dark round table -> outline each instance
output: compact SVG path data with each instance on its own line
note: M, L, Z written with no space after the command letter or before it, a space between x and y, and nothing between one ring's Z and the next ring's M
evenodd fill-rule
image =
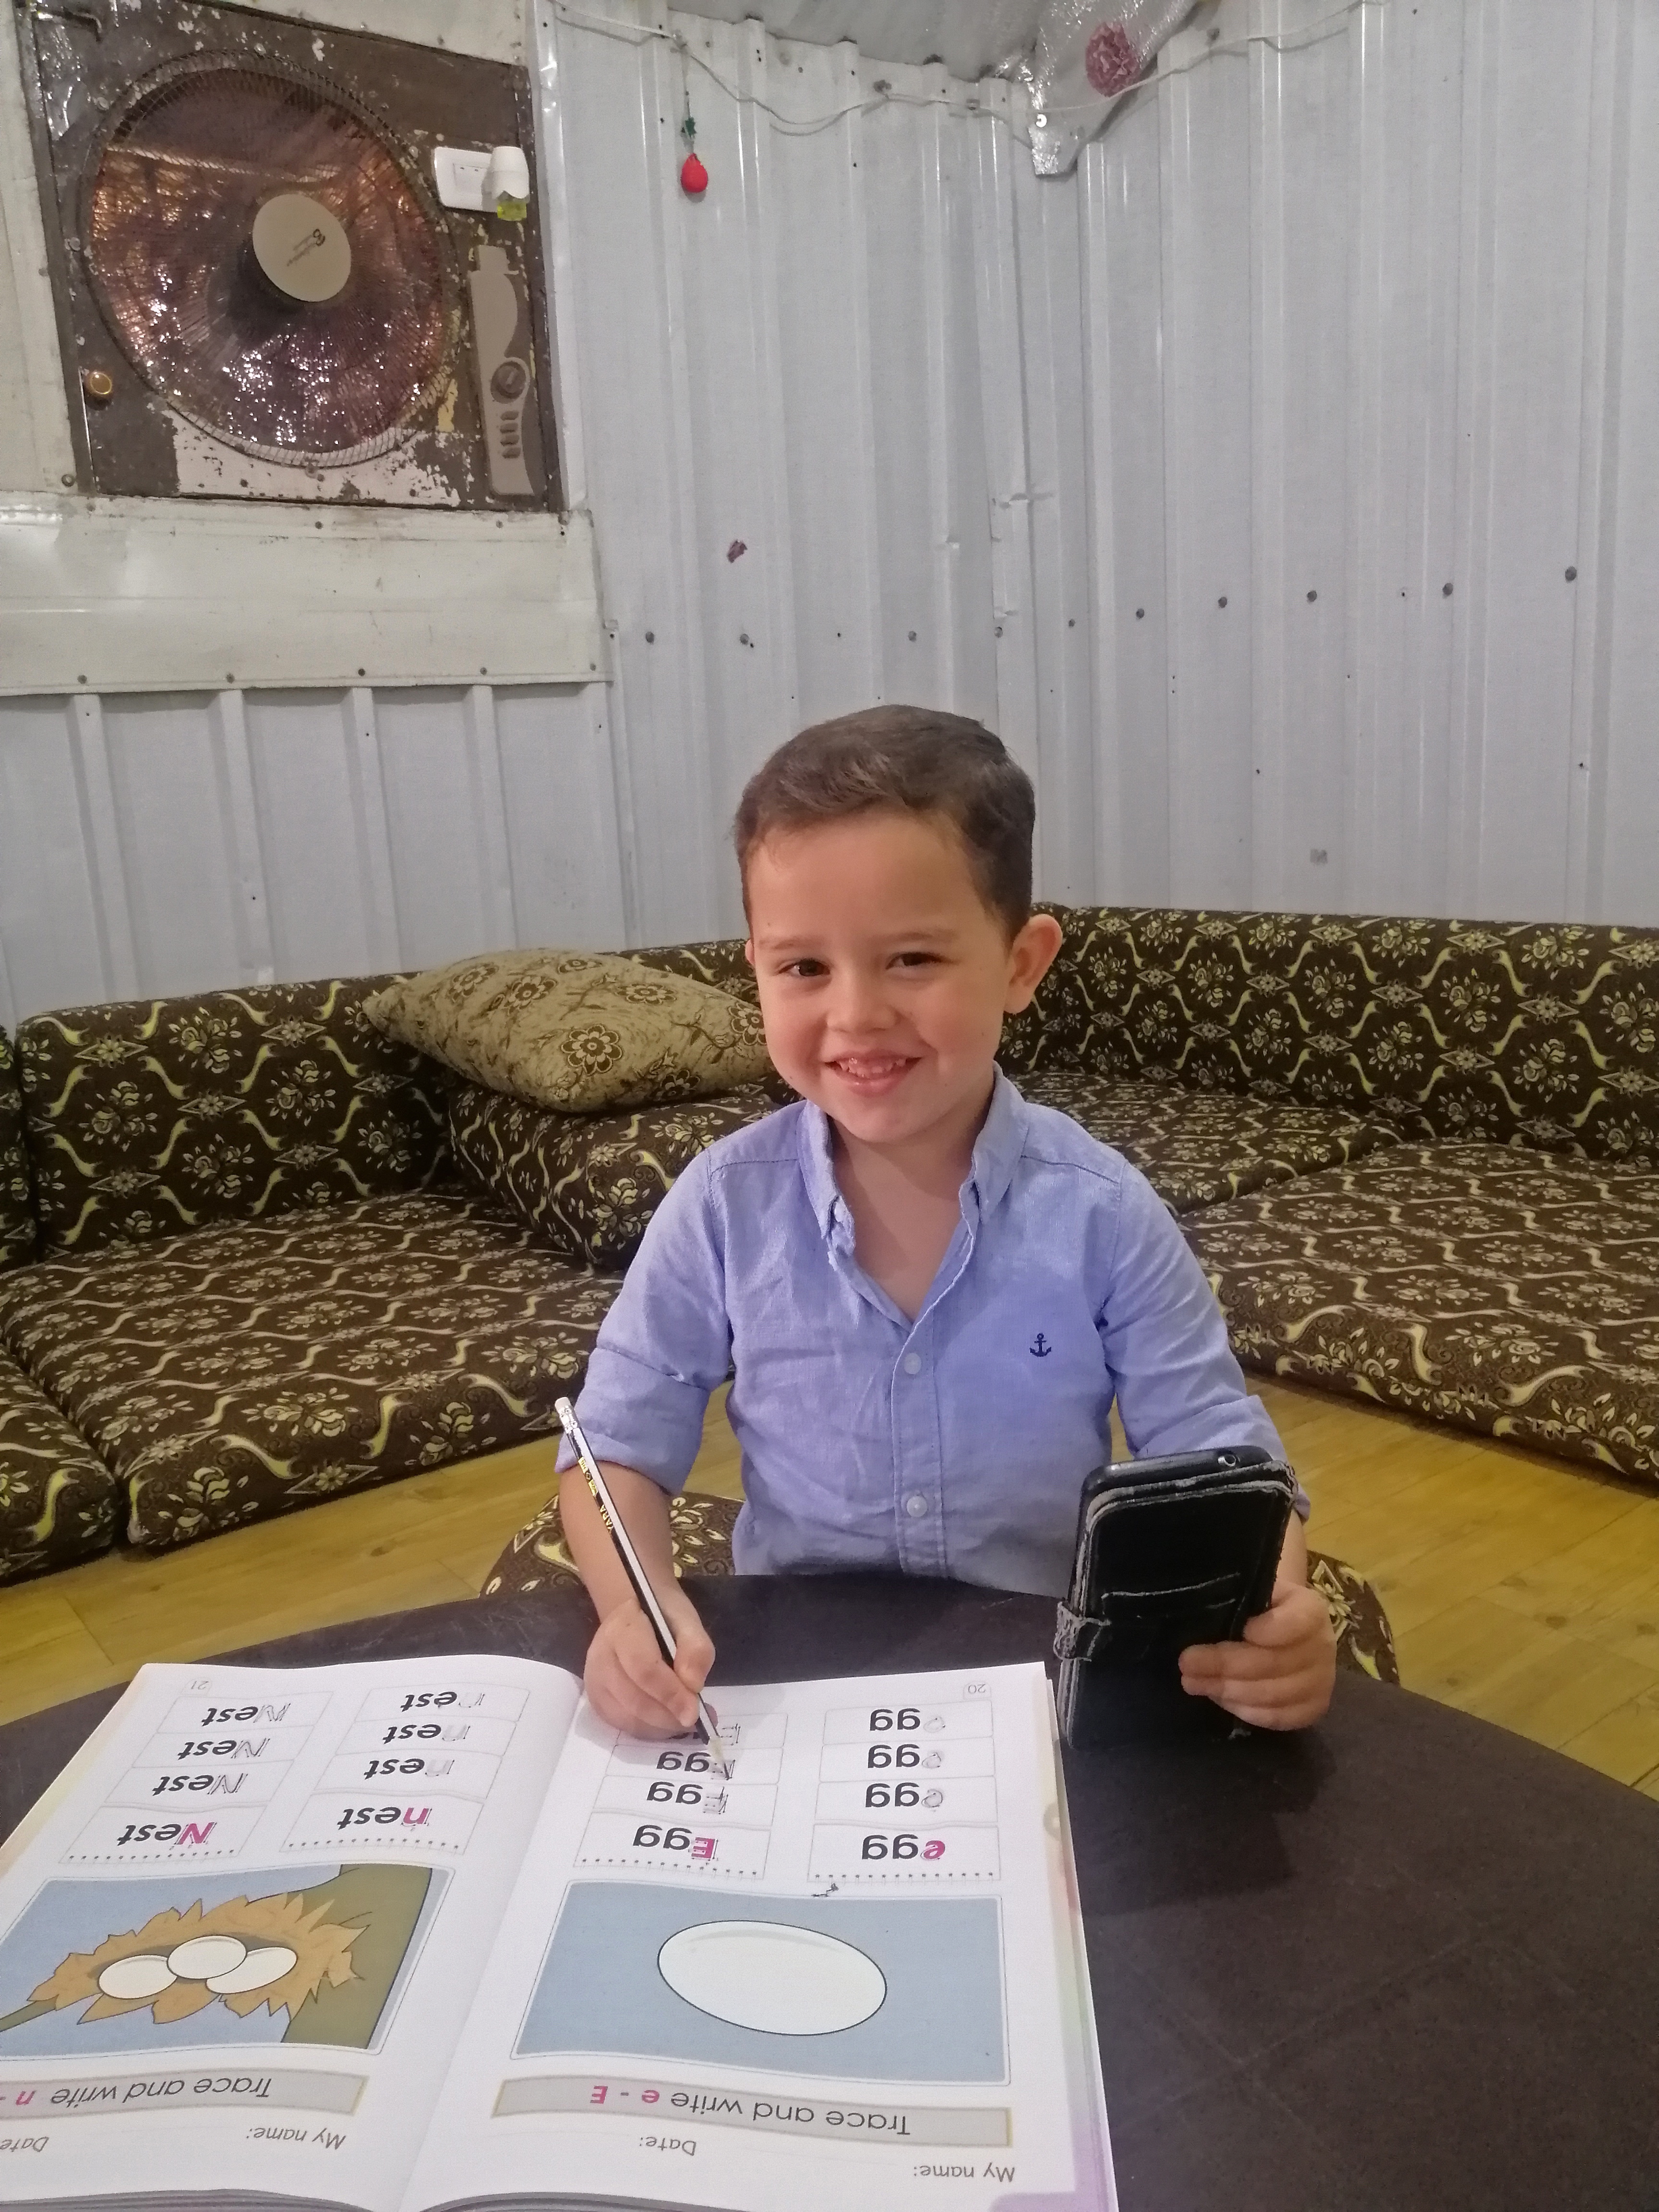
M1066 1772L1120 2196L1127 2212L1659 2212L1659 1805L1528 1742L1401 1691L1344 1674L1327 1722L1304 1735L1170 1742L1066 1757ZM717 1681L974 1666L1048 1656L1053 1605L951 1585L862 1577L715 1579L690 1585L718 1646ZM508 1652L579 1668L593 1617L579 1593L555 1592L446 1605L312 1632L233 1656L252 1663L296 1664L467 1651ZM7 1832L114 1700L109 1691L0 1729L0 1833Z

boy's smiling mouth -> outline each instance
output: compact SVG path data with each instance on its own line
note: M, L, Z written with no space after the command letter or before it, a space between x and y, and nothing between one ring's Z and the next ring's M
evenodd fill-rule
M865 1095L877 1095L894 1088L915 1063L914 1057L889 1054L842 1054L825 1063L831 1073L853 1089Z

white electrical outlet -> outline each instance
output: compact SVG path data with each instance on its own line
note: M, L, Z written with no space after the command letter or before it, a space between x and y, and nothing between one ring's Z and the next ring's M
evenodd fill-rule
M511 144L486 149L466 149L437 145L433 151L434 178L440 200L447 208L490 213L512 220L522 220L529 196L529 167L522 149Z
M480 211L484 208L483 186L490 159L489 149L459 149L438 144L433 150L433 166L438 196L442 204L447 208Z

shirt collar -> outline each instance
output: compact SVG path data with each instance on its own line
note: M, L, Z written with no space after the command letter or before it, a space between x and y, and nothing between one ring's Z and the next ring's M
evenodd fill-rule
M967 1184L975 1194L981 1216L994 1207L1006 1194L1024 1144L1026 1109L1023 1096L998 1066L988 1109L975 1144ZM839 1221L850 1235L850 1217L840 1193L834 1170L831 1126L821 1107L804 1101L799 1127L800 1165L807 1195L821 1233L828 1240Z

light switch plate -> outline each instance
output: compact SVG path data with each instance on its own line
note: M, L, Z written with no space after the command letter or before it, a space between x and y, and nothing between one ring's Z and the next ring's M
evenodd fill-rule
M484 183L490 160L490 149L459 149L440 144L433 149L433 169L438 197L445 207L459 210L484 210Z

